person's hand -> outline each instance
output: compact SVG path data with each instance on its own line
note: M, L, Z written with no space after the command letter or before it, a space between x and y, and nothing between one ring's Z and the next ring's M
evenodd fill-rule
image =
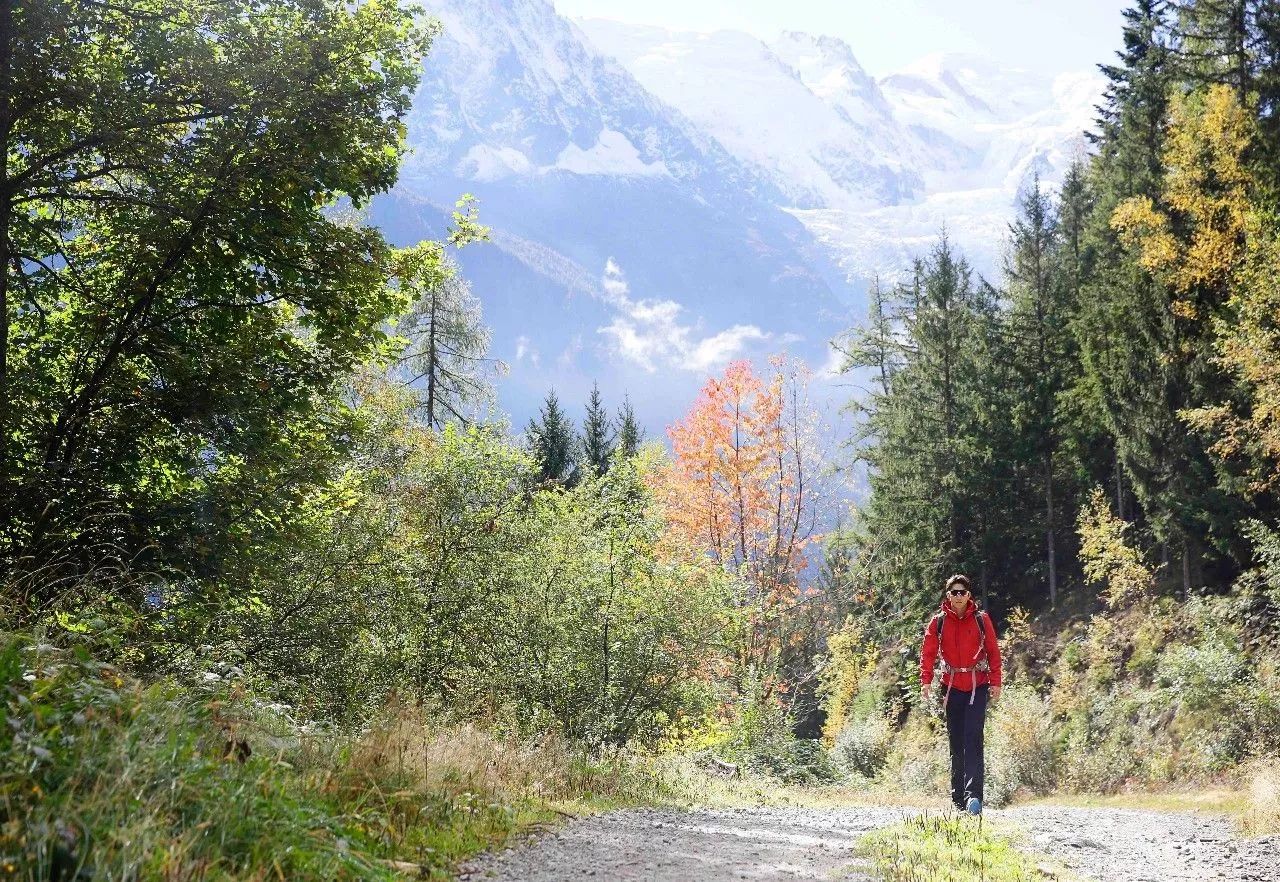
M997 703L1000 699L1002 688L1001 686L992 686L990 693L990 699L992 703Z
M932 687L931 684L922 684L920 695L920 707L928 707L930 703Z

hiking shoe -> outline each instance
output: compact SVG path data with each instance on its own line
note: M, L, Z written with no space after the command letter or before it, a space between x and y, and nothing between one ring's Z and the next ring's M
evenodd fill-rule
M980 815L982 812L982 803L978 798L974 797L968 800L967 807L967 812L972 815Z

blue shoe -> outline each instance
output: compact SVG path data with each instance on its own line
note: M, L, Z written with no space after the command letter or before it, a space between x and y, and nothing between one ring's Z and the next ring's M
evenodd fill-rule
M980 815L982 812L982 803L978 798L974 797L969 799L967 803L967 810L970 815Z

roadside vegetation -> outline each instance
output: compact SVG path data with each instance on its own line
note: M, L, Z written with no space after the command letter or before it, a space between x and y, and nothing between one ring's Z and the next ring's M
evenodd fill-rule
M1071 878L1068 872L1046 859L1030 859L1018 849L1016 837L979 820L953 815L930 815L926 813L866 835L860 843L860 849L879 879L889 882L915 882L919 880L938 880L942 882L1034 882L1038 880Z

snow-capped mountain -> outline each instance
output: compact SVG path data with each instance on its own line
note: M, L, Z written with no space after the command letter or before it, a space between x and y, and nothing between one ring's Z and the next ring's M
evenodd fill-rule
M903 161L902 148L910 140L898 125L875 83L861 70L848 47L837 41L790 33L772 47L742 32L685 33L596 19L577 22L600 51L619 60L646 89L681 112L785 195L789 208L866 208L894 204L921 194L922 181Z
M854 276L896 275L945 228L981 270L992 273L1018 190L1037 172L1049 185L1059 181L1091 120L1102 86L1095 73L1065 74L1051 80L968 55L934 55L877 81L862 68L849 45L837 39L790 32L767 44L739 32L687 33L589 18L578 23L603 54L617 58L647 89L683 112L741 161L754 167L788 196L787 206Z
M861 67L851 46L837 39L789 31L768 42L732 30L700 35L592 19L570 22L546 0L430 0L427 10L445 26L424 65L423 82L409 119L410 155L395 192L375 203L373 216L397 242L441 235L456 197L474 193L493 241L470 247L459 256L494 331L494 354L513 366L501 389L503 407L522 423L551 386L568 402L582 401L594 379L614 403L627 391L654 429L677 415L704 377L730 360L789 349L819 366L828 358L827 339L861 315L860 291L871 274L897 275L945 229L982 272L993 272L1019 187L1036 171L1051 184L1061 176L1102 88L1089 74L1043 79L981 59L938 55L878 80Z
M553 386L566 402L583 401L594 379L615 405L629 391L641 416L657 428L677 415L704 377L734 357L758 357L787 347L817 361L826 356L826 340L848 321L856 291L800 221L786 212L787 194L678 111L645 89L622 65L603 55L545 0L435 0L427 10L445 26L425 62L423 82L408 121L412 149L394 193L374 204L373 218L398 242L440 235L455 198L468 191L479 199L481 221L493 228L492 243L469 246L459 257L493 327L494 353L513 367L500 389L502 406L522 421Z

